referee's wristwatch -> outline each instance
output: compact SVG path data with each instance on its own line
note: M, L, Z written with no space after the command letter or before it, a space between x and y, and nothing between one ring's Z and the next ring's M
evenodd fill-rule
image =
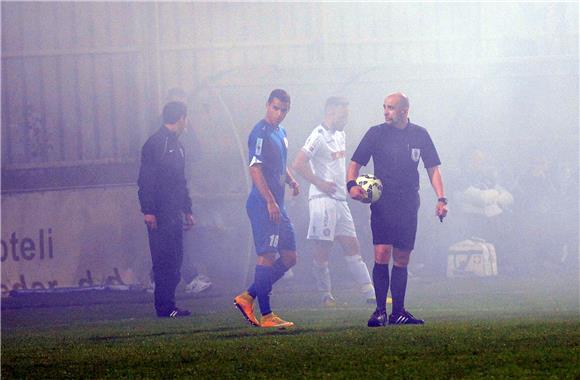
M448 203L448 201L446 197L440 197L439 199L438 197L438 202L443 203L445 205L449 204Z

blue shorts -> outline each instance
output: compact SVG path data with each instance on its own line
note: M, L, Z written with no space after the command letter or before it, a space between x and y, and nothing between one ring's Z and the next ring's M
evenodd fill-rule
M296 251L295 233L292 225L284 207L281 208L281 219L279 225L270 221L266 203L261 199L250 197L246 204L246 209L251 223L255 247L257 255L262 255L268 253L276 253L281 250Z

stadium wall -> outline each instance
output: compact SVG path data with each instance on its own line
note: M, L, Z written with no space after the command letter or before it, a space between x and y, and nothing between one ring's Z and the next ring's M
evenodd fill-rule
M186 242L224 279L240 285L246 278L236 265L247 268L253 257L248 223L245 219L244 199L248 189L245 140L250 127L263 115L266 96L273 87L285 87L293 97L292 110L285 121L290 137L289 157L293 157L312 128L320 121L326 96L342 94L352 101L347 150L351 151L369 126L381 122L381 102L387 91L405 90L412 100L412 120L428 127L441 152L447 179L451 185L462 152L473 143L484 144L503 167L517 172L521 159L542 151L562 155L577 168L578 134L578 7L576 3L540 4L477 4L323 3L290 3L2 2L2 118L1 122L2 200L2 284L17 285L24 270L44 270L41 278L25 277L27 285L54 280L48 268L66 252L69 267L59 286L75 286L90 269L96 282L113 275L116 267L125 282L123 270L132 269L141 282L146 280L149 259L135 192L140 146L159 123L159 113L170 89L180 87L187 95L193 129L181 138L187 150L187 173L203 240ZM47 245L50 230L54 258L41 260L39 250L31 260L13 261L11 239L29 238L38 250L41 233ZM100 254L108 245L84 233L115 225L110 251ZM67 205L69 214L59 211L56 205ZM130 242L117 231L130 231ZM293 203L305 208L304 198ZM306 220L296 219L298 230Z
M135 194L136 190L132 185L114 187L23 193L2 196L2 295L7 294L11 290L38 290L54 288L136 284L148 277L148 256L145 228L138 222L141 218Z

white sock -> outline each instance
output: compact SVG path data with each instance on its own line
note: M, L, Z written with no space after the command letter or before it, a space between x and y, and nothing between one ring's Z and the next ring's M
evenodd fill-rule
M316 282L317 289L325 295L331 295L331 283L330 274L329 270L328 265L321 265L314 261L313 262L312 271L315 278Z
M374 289L372 286L372 281L367 267L360 255L356 255L354 256L345 256L348 268L355 281L361 288L364 292L369 294L374 295Z

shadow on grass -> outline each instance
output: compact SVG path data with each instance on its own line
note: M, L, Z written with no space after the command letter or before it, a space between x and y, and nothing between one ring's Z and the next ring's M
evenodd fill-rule
M236 339L246 337L273 336L295 336L311 334L337 333L350 329L347 327L342 326L342 327L312 328L296 328L278 329L268 328L270 329L252 328L238 333L222 334L219 335L213 338L219 340L225 340Z
M215 327L217 328L205 329L198 329L176 332L163 332L140 334L115 335L103 336L97 336L89 337L88 340L97 342L100 341L108 341L125 340L138 338L161 337L180 336L189 335L208 334L217 333L234 330L238 329L240 327Z
M340 332L348 329L344 327L312 328L300 328L278 329L264 329L249 327L241 331L239 326L235 327L219 327L207 329L198 329L176 332L162 332L139 334L96 336L89 337L87 340L95 342L107 342L146 338L188 336L203 334L219 334L212 339L221 340L228 340L246 337L273 336L295 336L314 333L325 333ZM240 332L234 333L231 331L238 331Z

